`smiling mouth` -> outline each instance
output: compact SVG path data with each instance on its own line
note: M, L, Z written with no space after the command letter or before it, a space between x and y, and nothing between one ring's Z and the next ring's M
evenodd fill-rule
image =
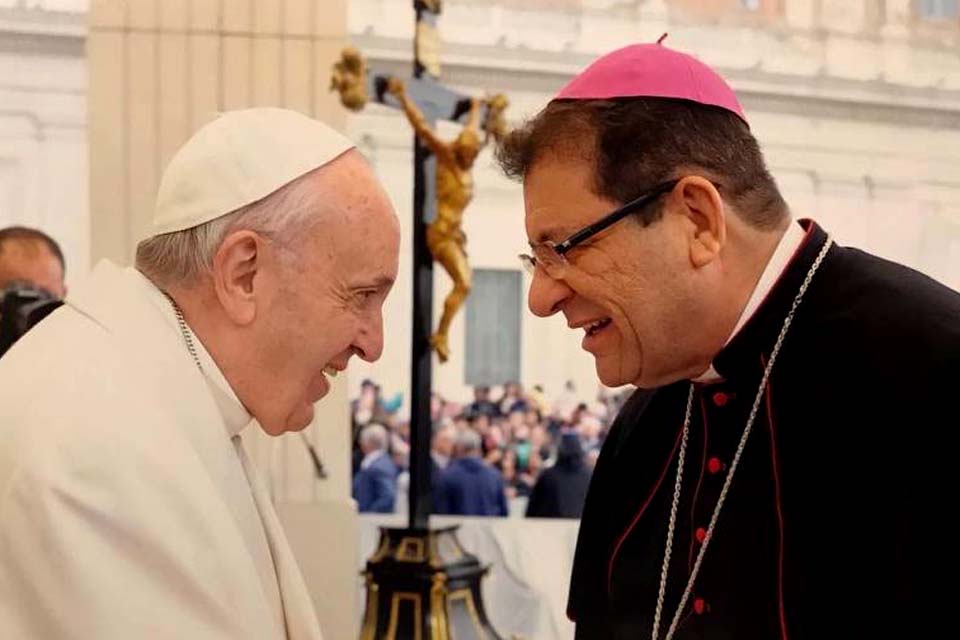
M586 333L586 335L590 336L595 334L609 325L613 321L609 318L599 320L595 321L588 324L583 327Z

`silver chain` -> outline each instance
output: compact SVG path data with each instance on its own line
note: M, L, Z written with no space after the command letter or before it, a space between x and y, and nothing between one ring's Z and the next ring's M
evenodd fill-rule
M658 636L667 580L667 576L672 549L676 518L681 490L682 474L688 440L694 390L691 384L687 400L685 417L678 457L678 466L666 540L666 544L654 620L653 640L656 640Z
M714 530L753 425L773 367L793 319L794 315L814 276L833 243L832 238L828 237L823 247L805 277L785 319L766 366L745 427L711 518L691 573L664 640L671 640L679 623L680 616L688 601ZM666 544L652 634L652 640L658 639L674 533L676 517L680 496L682 471L689 431L694 385L691 383L682 433L676 480L667 535Z
M186 323L181 309L175 300L168 292L161 291L170 303L175 313L177 322L188 351L200 371L203 372L203 368L199 359L192 337L191 331Z

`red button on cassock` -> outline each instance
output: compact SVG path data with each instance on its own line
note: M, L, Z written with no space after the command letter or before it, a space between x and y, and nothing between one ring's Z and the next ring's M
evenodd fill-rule
M719 458L713 457L708 460L708 470L711 474L715 474L719 473L724 470L724 465Z

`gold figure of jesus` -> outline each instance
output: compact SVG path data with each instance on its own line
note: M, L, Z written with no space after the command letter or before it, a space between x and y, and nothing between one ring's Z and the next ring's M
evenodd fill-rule
M471 271L465 250L466 238L462 229L463 212L473 198L473 181L471 170L482 146L479 123L480 100L472 99L467 122L460 134L453 141L444 141L437 137L417 105L407 96L405 86L401 80L391 77L386 88L399 102L416 133L436 157L436 218L426 229L427 245L435 261L441 264L453 281L453 288L446 297L440 323L429 341L442 363L449 358L448 331L453 318L462 307L471 287Z

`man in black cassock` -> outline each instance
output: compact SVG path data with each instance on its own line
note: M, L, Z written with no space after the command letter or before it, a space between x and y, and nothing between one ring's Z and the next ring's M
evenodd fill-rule
M583 348L594 355L599 378L609 386L632 383L639 387L615 421L596 466L582 519L568 606L579 638L646 638L709 639L942 637L950 627L955 534L947 523L955 504L953 432L960 424L953 396L960 380L960 294L919 273L836 242L811 220L794 220L771 177L733 91L708 66L659 44L631 46L603 57L570 82L543 111L505 140L498 153L506 173L523 180L532 282L528 305L539 316L563 313L570 328L583 329Z

